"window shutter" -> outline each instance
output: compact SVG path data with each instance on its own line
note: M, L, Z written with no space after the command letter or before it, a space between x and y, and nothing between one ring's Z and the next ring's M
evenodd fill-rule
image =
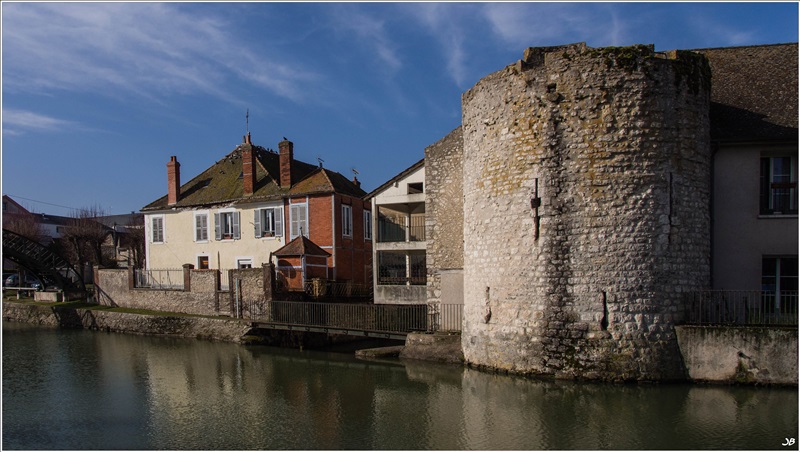
M371 225L371 212L366 210L363 212L364 222L364 236L365 240L371 240L372 236Z
M256 209L254 212L254 221L255 237L258 238L262 237L262 233L261 220L263 209Z
M233 212L232 214L233 226L233 238L236 239L240 239L240 212Z
M275 229L275 236L283 236L284 227L283 222L284 217L283 214L283 207L279 207L274 209Z
M298 227L299 219L298 217L299 213L299 209L294 205L290 205L290 238L293 239L299 234L299 225Z
M220 213L215 213L214 215L215 229L215 236L216 240L222 240L222 232L221 217Z

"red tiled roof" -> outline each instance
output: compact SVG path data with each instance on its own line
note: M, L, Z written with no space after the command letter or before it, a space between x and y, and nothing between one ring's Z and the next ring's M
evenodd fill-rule
M327 257L331 255L313 242L305 236L299 236L284 246L273 253L276 256L282 257L295 256L318 256Z

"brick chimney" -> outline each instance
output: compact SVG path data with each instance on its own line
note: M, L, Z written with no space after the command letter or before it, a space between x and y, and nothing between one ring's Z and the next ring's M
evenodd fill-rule
M357 176L354 176L352 181L355 186L359 188L361 187L361 183L357 178Z
M292 178L293 154L293 143L284 137L284 140L279 143L280 177L280 187L290 188L293 182Z
M168 205L172 205L176 204L180 197L180 164L177 160L176 156L171 156L171 160L167 163L168 183Z
M255 162L251 139L249 131L245 138L242 148L242 165L243 187L243 191L245 196L253 195L256 179Z

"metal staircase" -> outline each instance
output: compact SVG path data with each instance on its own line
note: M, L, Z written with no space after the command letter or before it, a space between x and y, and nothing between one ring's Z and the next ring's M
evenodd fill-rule
M85 286L78 272L63 257L35 241L3 228L2 234L3 250L3 257L12 261L31 272L46 284L50 282L67 291L80 291L85 292Z

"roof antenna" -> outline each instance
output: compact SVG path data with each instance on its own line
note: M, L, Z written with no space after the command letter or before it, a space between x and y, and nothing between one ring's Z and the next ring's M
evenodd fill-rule
M322 158L318 156L317 159L319 163L319 167L322 168L323 166L324 160Z
M246 114L246 132L249 133L249 109L248 107Z
M360 174L354 166L352 169L351 167L351 170L354 174L354 176L358 176L356 175Z

